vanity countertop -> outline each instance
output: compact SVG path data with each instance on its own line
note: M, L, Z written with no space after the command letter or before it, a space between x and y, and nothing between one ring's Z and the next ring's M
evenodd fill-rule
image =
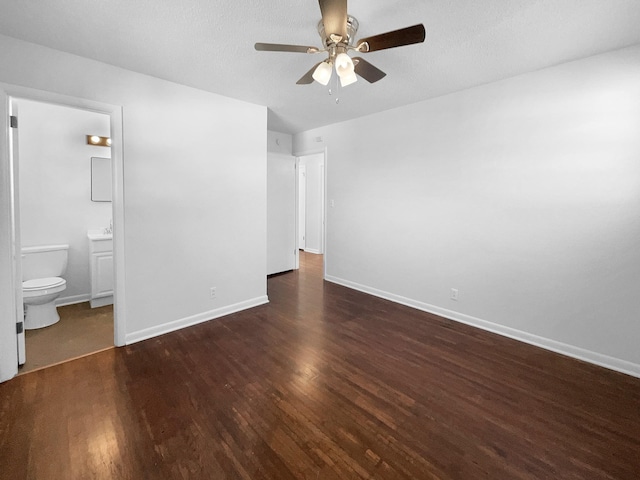
M104 233L104 229L96 229L92 230L88 230L87 235L88 239L93 241L112 240L112 234L110 233Z

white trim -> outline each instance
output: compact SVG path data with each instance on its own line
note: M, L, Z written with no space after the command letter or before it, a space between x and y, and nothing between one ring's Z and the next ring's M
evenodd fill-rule
M268 297L265 295L217 309L187 317L127 334L126 337L126 344L131 344L188 327L257 306L265 304L269 302Z
M640 365L628 361L591 351L575 346L550 339L478 318L439 307L363 285L336 277L326 275L325 280L375 296L430 313L507 337L548 350L629 375L640 378Z
M92 309L114 304L114 300L113 295L109 295L105 296L96 298L91 298L89 302Z
M125 250L125 226L124 183L124 161L123 150L124 146L123 109L120 105L109 115L111 119L110 132L113 144L119 148L111 148L112 168L112 197L113 243L114 279L114 346L122 346L126 345L126 330L127 320L126 316L125 273L126 269Z
M328 255L327 254L328 249L327 244L328 211L326 203L327 203L328 181L328 148L326 145L323 150L324 158L324 167L323 171L324 175L323 182L322 215L323 228L322 231L323 239L322 237L323 259L323 279L326 274L326 268Z
M89 302L90 298L90 294L82 294L78 295L63 297L56 299L55 303L57 307Z
M295 156L295 247L294 270L300 270L300 253L299 255L300 247L300 216L300 158Z
M306 249L302 249L307 253L318 254L322 254L321 253L319 250L315 249L305 248Z

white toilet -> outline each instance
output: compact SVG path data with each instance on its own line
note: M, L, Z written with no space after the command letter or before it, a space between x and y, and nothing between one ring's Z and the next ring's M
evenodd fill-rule
M66 272L69 245L50 245L48 246L36 246L22 248L22 259L23 301L26 310L25 319L25 329L36 329L45 327L55 324L60 318L55 305L55 301L66 288L66 280L60 277Z

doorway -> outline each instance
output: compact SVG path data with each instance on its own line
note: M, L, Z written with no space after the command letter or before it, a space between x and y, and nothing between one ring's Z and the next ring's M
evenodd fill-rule
M293 156L276 153L268 152L267 159L267 275L272 275L296 269L298 260L296 244L296 160Z
M300 268L299 253L319 256L319 262L324 260L325 228L325 210L324 206L325 192L325 152L316 153L298 157L270 152L267 158L267 276Z
M31 280L34 275L25 269L25 265L32 264L34 257L25 253L25 248L52 245L67 245L67 264L64 272L42 275L35 272L36 277L61 276L67 283L55 302L60 320L50 325L33 325L30 314L32 307L25 298L25 317L24 328L26 357L19 351L20 374L108 348L114 345L112 307L94 309L92 292L94 267L90 251L94 241L87 238L89 232L98 232L108 239L100 243L111 245L112 206L111 201L111 148L107 145L93 145L86 135L110 138L110 117L106 114L54 104L16 98L11 101L19 122L17 147L14 151L14 180L20 244L22 248L22 280ZM106 260L111 264L102 266L112 274L112 254ZM100 180L104 180L106 192L100 192ZM112 305L112 282L109 280L111 294L107 299ZM104 164L107 168L103 170L94 167Z
M19 87L0 84L0 96L8 110L6 117L12 121L0 123L9 132L10 144L0 152L2 161L2 186L12 193L0 198L0 221L9 225L8 234L0 237L0 258L11 265L10 270L2 273L1 283L11 285L10 291L0 294L0 298L15 314L0 321L0 335L3 353L0 357L0 381L6 380L18 373L19 356L18 351L23 323L21 248L25 245L21 238L20 183L20 128L21 116L20 103L35 102L52 108L56 106L81 112L106 116L108 134L111 138L112 178L113 201L107 209L113 225L113 239L114 305L111 309L111 345L124 345L124 266L123 251L124 227L123 210L122 111L120 107ZM65 300L68 305L59 309L75 310L72 316L78 314L76 305L83 295L75 293ZM85 136L101 132L86 131L79 142L86 141ZM39 337L49 327L36 331ZM41 196L40 202L45 203L50 199ZM71 353L69 358L74 358L81 355ZM39 152L45 157L47 152L46 145L43 152ZM85 181L90 184L91 179L88 174ZM73 264L70 256L69 267ZM90 162L91 155L85 161ZM52 361L58 363L60 359ZM29 355L27 351L27 364Z
M300 250L305 250L306 244L305 245L306 233L306 166L299 162L298 175L298 246Z
M324 253L325 225L325 211L324 207L325 195L325 152L299 156L299 186L298 207L299 217L298 228L299 248L309 253L320 255Z

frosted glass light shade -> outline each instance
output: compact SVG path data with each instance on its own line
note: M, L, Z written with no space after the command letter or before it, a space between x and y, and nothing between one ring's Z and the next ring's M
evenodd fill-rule
M315 70L312 76L314 80L323 85L327 85L331 77L332 73L332 68L330 64L326 62L321 62Z
M349 75L354 72L354 65L352 59L345 53L341 53L336 57L335 64L336 72L341 78L345 75Z
M341 76L340 77L341 87L345 87L357 81L357 76L354 71L350 73L346 73Z

